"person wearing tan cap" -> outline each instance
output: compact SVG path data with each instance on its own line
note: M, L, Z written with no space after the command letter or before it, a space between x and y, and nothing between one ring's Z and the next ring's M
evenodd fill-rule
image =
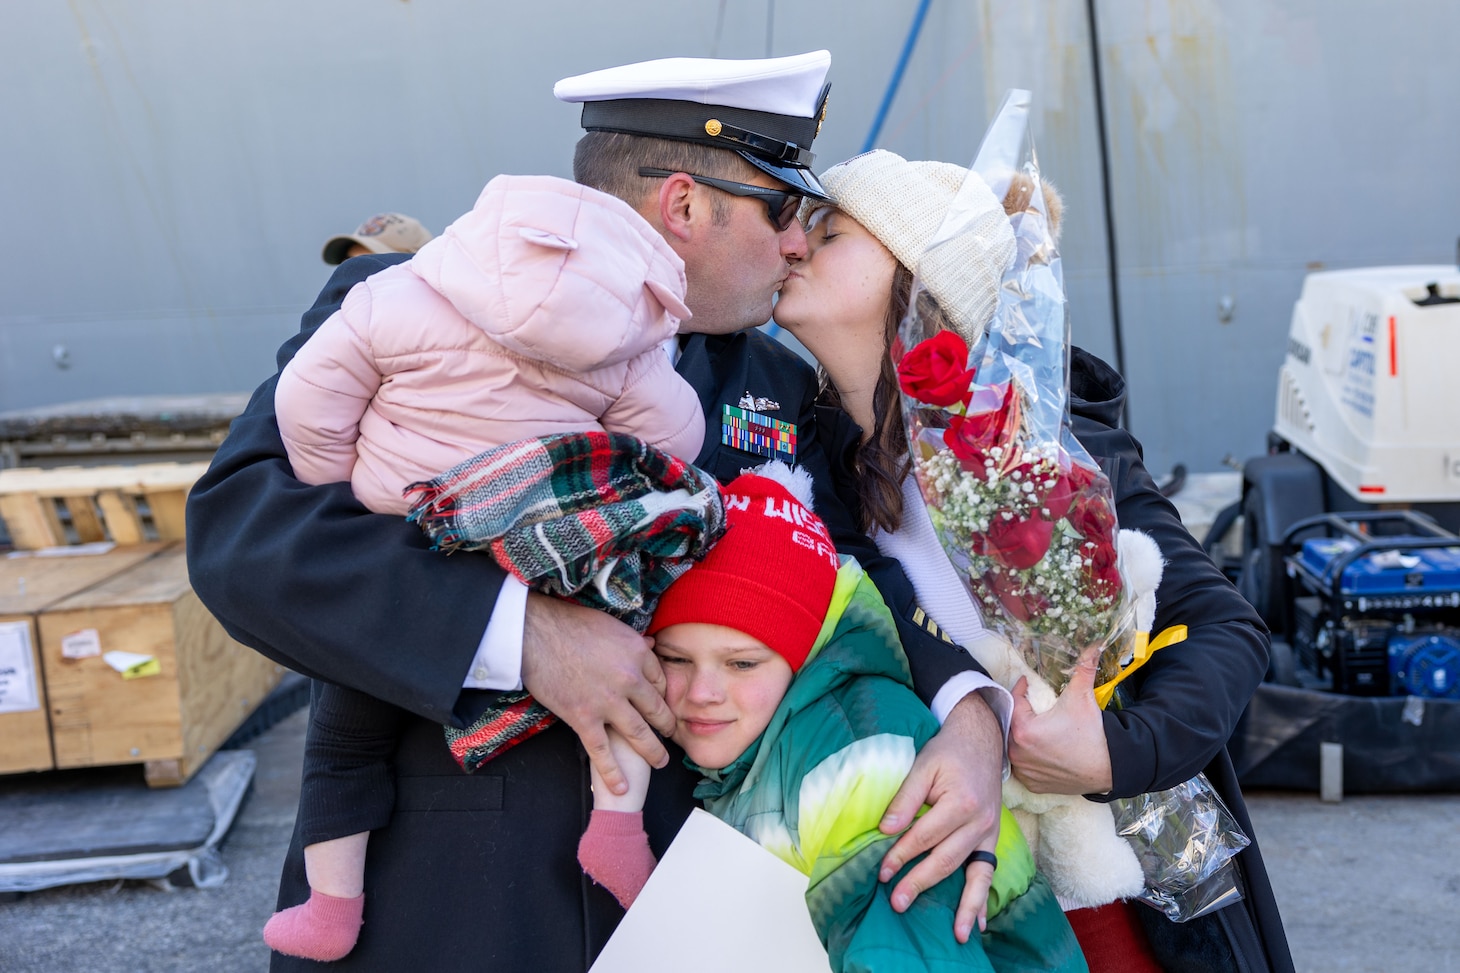
M652 847L661 853L693 806L694 779L655 736L674 732L675 720L662 695L663 672L643 637L607 615L527 592L486 558L441 556L410 523L361 508L346 483L305 487L293 477L273 409L273 378L239 419L189 499L189 565L195 591L235 637L299 672L348 686L408 710L391 772L379 784L394 791L394 815L371 841L366 883L372 890L359 942L339 969L587 969L623 913L611 895L583 875L574 853L591 800L589 765L618 793L627 785L608 745L613 728L656 768L643 816ZM725 482L767 458L794 461L814 472L818 506L840 550L861 560L892 607L920 696L944 726L922 751L881 826L897 839L880 868L896 910L957 869L978 873L967 856L996 847L1003 743L1000 723L1011 709L1011 698L919 611L906 576L855 527L831 485L836 474L816 424L814 371L795 354L754 328L769 319L776 295L807 243L796 215L803 198L827 198L812 170L812 143L824 115L828 52L747 62L673 57L560 81L558 98L582 104L585 134L575 150L574 179L629 202L684 261L691 318L672 354L705 410L706 444L695 463ZM466 777L441 741L440 722L469 726L494 693L524 688L562 720ZM374 253L342 264L279 357L285 363L357 283L407 257ZM280 885L280 909L308 898L299 837L317 809L302 807ZM307 962L274 955L273 970L307 970ZM974 891L960 904L959 916L972 917L982 905Z
M322 259L326 264L337 265L350 258L371 253L382 254L395 252L413 254L433 238L433 234L414 218L398 213L381 213L367 219L353 233L334 236L327 241L322 250Z

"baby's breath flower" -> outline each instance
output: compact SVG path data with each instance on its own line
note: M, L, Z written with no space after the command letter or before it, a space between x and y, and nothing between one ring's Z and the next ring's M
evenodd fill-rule
M940 448L914 461L914 470L925 492L933 525L955 564L966 565L966 582L984 611L986 623L1018 645L1032 667L1059 689L1084 645L1111 642L1123 606L1118 592L1111 593L1091 578L1099 545L1081 536L1066 518L1053 526L1047 551L1030 568L1011 569L986 550L990 525L1009 525L1034 519L1050 520L1052 515L1045 496L1059 484L1062 473L1059 446L1052 443L1033 443L1012 451L999 446L989 447L979 476L965 469L950 449ZM1008 609L1008 603L1026 605L1027 620L1016 618ZM1009 470L1001 465L1006 455L1017 457L1020 464ZM1113 659L1117 652L1111 647L1105 654Z

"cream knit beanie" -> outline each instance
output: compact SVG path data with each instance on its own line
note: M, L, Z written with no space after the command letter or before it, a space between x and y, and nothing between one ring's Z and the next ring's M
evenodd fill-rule
M999 200L977 175L955 164L932 161L908 161L887 150L873 150L833 166L821 176L821 182L840 208L873 234L905 266L914 271L970 346L977 342L995 311L1001 279L1016 251L1012 227ZM929 254L927 248L967 179L960 205L969 211L968 225ZM819 205L809 200L803 216Z

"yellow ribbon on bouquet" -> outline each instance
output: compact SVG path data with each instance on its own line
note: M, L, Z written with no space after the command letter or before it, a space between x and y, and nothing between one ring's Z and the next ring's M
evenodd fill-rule
M1094 689L1094 694L1098 704L1103 710L1110 701L1118 684L1146 663L1156 651L1167 646L1183 642L1187 637L1187 625L1175 625L1165 629L1152 640L1147 632L1137 632L1135 636L1135 645L1131 662L1126 665L1110 680Z

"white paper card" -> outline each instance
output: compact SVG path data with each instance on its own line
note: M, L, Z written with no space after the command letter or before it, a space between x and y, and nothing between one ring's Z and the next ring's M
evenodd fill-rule
M105 652L102 657L106 664L118 672L126 674L128 670L135 669L152 660L153 656L119 650Z
M101 651L98 629L84 629L64 635L61 640L61 653L64 658L78 659L100 655Z
M28 622L0 622L0 713L33 711L40 708L39 696L31 646L30 627Z
M695 809L653 872L649 880L589 973L747 973L804 973L829 970L829 963L805 905L807 877L707 812Z

